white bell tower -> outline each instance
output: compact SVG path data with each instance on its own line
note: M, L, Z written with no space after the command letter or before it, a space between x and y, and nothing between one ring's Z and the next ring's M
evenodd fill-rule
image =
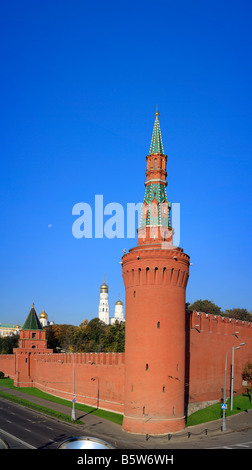
M108 286L105 282L105 276L104 278L104 282L100 287L100 295L99 314L99 319L105 323L105 324L109 324L109 311L108 294L108 290L109 290Z

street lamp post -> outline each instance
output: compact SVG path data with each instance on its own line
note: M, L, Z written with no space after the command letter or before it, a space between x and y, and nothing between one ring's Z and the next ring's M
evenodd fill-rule
M71 417L74 422L76 420L75 409L75 371L74 358L74 354L72 354L73 360L73 399L72 401L73 405L72 409L72 413Z
M236 349L240 349L240 347L245 345L245 343L239 343L241 344L237 347L232 346L232 358L231 375L231 383L230 400L230 410L233 410L233 393L234 375L234 350Z
M223 419L222 430L225 431L226 431L226 393L227 365L227 360L228 352L230 351L229 349L226 353L225 363L225 367L224 386L224 402L223 415ZM233 375L234 355L234 350L236 349L240 349L240 346L242 346L246 344L241 342L239 346L235 347L233 345L232 350L232 363L231 382L231 391L230 402L233 401L233 379L234 373ZM233 407L233 402L232 405Z

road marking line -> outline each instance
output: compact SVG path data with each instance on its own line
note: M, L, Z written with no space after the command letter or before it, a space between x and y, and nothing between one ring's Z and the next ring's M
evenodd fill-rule
M32 432L32 431L26 428L25 429L26 431L31 432Z
M29 444L24 441L23 441L15 436L1 429L0 428L0 433L5 435L10 438L22 444L31 449L35 449L37 448Z

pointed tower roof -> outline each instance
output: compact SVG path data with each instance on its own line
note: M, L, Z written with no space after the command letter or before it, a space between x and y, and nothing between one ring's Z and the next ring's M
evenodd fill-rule
M22 328L24 330L43 330L43 328L40 322L36 312L34 308L34 302L30 311L24 324Z
M160 114L158 110L156 112L156 116L153 130L151 143L150 150L149 154L160 154L164 155L163 144L162 142L161 131L158 116L160 116Z

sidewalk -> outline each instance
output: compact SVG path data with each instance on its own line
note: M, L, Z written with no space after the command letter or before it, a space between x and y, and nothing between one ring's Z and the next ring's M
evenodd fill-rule
M131 434L123 431L120 425L114 423L99 417L91 413L84 414L81 410L75 409L77 419L81 421L82 425L72 425L78 435L86 435L100 438L111 443L116 447L127 449L159 449L172 447L172 443L176 443L200 439L206 439L213 436L224 434L221 430L222 423L222 419L217 420L193 426L188 427L181 431L169 435L161 436L154 436ZM58 411L71 417L72 408L29 395L22 392L5 387L0 386L0 390L39 405ZM252 408L246 412L242 412L226 418L226 424L227 430L225 434L232 432L239 431L252 428Z

